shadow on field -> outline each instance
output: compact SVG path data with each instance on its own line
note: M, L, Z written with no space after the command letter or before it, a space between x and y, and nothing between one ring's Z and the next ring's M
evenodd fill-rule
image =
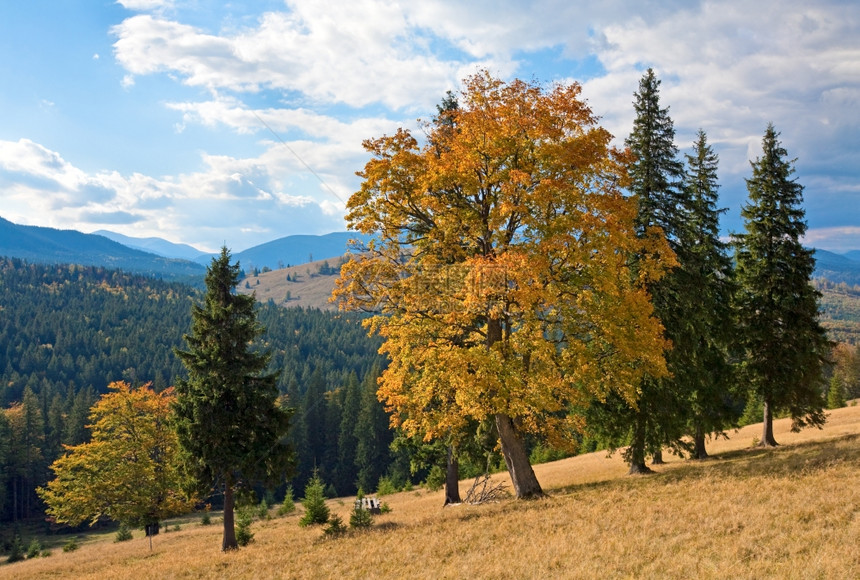
M652 475L638 475L590 483L569 485L551 490L550 495L562 495L585 490L598 490L613 486L637 487L641 485L675 484L683 481L705 478L721 478L744 479L762 477L789 478L808 475L841 465L852 464L860 469L860 434L852 434L821 441L812 441L782 445L775 448L751 448L722 453L703 461L689 460L656 468Z
M701 462L693 460L687 461L675 468L666 470L660 474L659 479L664 479L669 483L690 477L708 476L741 478L766 476L771 477L794 477L818 472L840 464L849 463L860 464L860 435L852 434L836 438L783 445L773 448L751 448L728 452L715 456L710 460Z

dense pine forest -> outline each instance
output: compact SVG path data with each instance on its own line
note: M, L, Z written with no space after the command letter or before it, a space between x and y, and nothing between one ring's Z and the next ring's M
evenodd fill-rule
M96 267L32 264L21 260L4 258L0 260L0 352L6 353L0 375L0 519L6 522L41 516L43 508L33 490L51 479L50 464L63 452L63 447L88 441L88 411L111 382L123 380L133 384L152 382L157 391L172 385L185 371L172 350L184 346L183 335L189 331L191 305L201 297L197 288ZM260 304L257 317L265 329L263 347L272 353L272 369L279 371L279 389L295 412L291 437L297 456L298 470L290 485L299 490L316 467L329 485L329 494L354 493L358 482L374 490L380 477L387 474L401 480L408 476L408 459L394 466L388 419L375 395L376 378L386 362L377 352L379 341L368 337L357 316Z

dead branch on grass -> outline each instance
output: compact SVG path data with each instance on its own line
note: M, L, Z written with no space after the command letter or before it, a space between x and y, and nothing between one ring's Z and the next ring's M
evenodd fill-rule
M503 499L510 497L510 493L506 490L506 486L504 482L494 483L490 482L490 475L486 473L476 477L472 486L466 494L465 503L472 505L479 505L484 503L497 502Z

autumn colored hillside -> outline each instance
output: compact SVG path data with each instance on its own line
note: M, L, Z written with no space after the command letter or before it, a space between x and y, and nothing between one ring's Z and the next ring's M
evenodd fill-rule
M328 539L319 528L299 528L302 507L287 516L276 516L277 506L270 511L271 519L253 522L254 542L234 553L220 553L220 526L200 526L200 515L169 521L166 531L154 538L152 548L138 530L130 542L114 543L114 532L79 536L77 551L63 552L66 535L45 538L51 556L0 566L0 577L21 579L55 577L94 578L494 578L858 578L860 570L860 406L829 411L826 427L790 433L788 418L775 421L776 438L782 445L772 451L750 448L762 426L752 425L730 433L728 439L710 442L711 461L686 461L672 457L651 476L628 476L621 458L600 452L534 467L550 498L533 501L503 500L497 503L442 507L442 492L419 489L382 496L392 512L377 516L370 531ZM329 500L331 510L348 521L352 498ZM473 482L463 481L460 488L464 496ZM499 473L494 481L507 484L507 476Z

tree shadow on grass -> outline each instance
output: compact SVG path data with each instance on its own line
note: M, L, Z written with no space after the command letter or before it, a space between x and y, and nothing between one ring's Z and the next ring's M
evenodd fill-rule
M852 464L860 470L860 434L850 434L835 438L782 445L775 448L751 448L727 452L713 456L706 461L688 460L682 463L670 464L652 475L642 476L631 476L587 483L564 486L550 490L550 495L566 495L580 491L605 489L611 486L635 487L656 485L670 485L684 481L705 478L725 478L744 479L761 477L789 478L812 474L838 465Z

